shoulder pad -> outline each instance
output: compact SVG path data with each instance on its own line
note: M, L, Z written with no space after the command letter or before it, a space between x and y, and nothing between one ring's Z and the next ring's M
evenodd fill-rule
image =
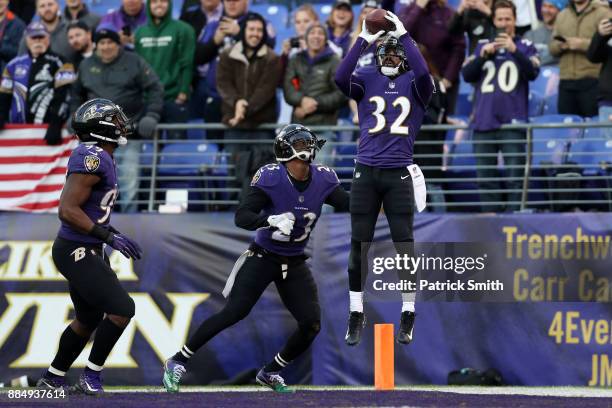
M327 166L319 164L312 165L314 171L318 175L322 177L327 183L336 185L340 183L337 175L335 171L331 168Z
M280 179L281 175L282 175L281 164L269 164L261 167L255 174L251 182L251 186L262 187L270 187L276 185Z
M78 173L101 174L108 165L110 157L103 149L95 145L80 144L71 154L68 165L68 172L73 173Z

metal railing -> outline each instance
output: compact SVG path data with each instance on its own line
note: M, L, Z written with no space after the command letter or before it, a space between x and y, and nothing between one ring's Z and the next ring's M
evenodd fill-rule
M430 141L424 132L416 140L416 148L427 145L440 147L440 153L414 154L415 163L425 159L439 159L442 166L421 166L429 185L442 187L432 192L428 204L431 208L461 211L468 209L478 213L483 207L510 206L522 211L548 211L563 207L607 211L612 210L612 139L607 139L602 135L584 138L583 132L587 129L612 128L612 123L606 122L572 123L522 123L503 125L503 130L524 130L525 138L499 141L473 140L468 125L427 125L422 127L421 132L454 131L453 140ZM139 167L141 172L138 204L150 211L155 211L158 205L165 202L162 193L178 184L184 184L187 190L198 197L189 199L189 205L202 210L224 209L237 204L240 188L235 173L236 169L230 154L220 150L170 153L166 146L173 144L199 144L203 146L245 144L245 140L211 139L163 140L159 133L166 130L223 130L227 128L220 124L159 124L153 140L135 141L143 144ZM334 166L343 184L350 185L352 176L356 134L351 137L359 129L354 126L311 126L314 132L330 131L342 134L351 140L329 142L335 147ZM525 153L507 154L503 158L524 157L524 165L475 165L477 158L498 158L498 153L474 153L474 146L490 144L525 144ZM586 142L606 143L607 150L596 152L572 151L572 144ZM534 139L534 133L543 129L574 130L574 135L546 139L540 136ZM178 158L196 154L199 158L210 157L198 164L178 163L171 157ZM485 194L515 194L515 199L483 201ZM601 160L575 163L571 160L592 154L601 156ZM475 172L488 169L499 173L498 177L479 178ZM548 150L534 150L534 142L559 144ZM267 140L247 140L248 145L271 145L271 138ZM487 189L482 185L487 182L502 182L501 188ZM258 130L276 130L283 125L277 124L262 125ZM519 176L512 177L503 173L517 168L522 170ZM553 157L551 162L541 161L540 156ZM437 171L441 176L427 177L433 171ZM515 182L514 189L503 186Z

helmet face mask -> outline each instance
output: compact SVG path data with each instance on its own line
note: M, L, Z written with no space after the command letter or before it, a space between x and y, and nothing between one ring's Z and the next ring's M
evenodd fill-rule
M300 125L291 124L284 127L275 138L274 147L274 151L277 161L282 162L286 162L294 159L298 159L309 163L314 160L317 151L319 151L326 141L322 139L318 139L314 133L304 126Z
M396 38L388 37L377 47L376 54L376 64L382 74L386 76L393 77L400 75L407 71L406 54L403 46Z
M125 145L132 128L129 120L121 108L108 99L96 98L88 101L81 105L75 112L72 119L72 127L81 141L85 143L107 142L119 145Z

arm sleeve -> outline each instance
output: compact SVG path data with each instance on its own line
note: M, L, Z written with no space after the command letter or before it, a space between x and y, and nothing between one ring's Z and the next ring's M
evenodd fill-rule
M558 28L559 30L559 19L557 18L554 25L553 31L550 38L549 44L549 48L550 54L554 56L554 57L558 57L562 54L563 50L561 48L561 42L557 40L554 39L555 36L559 35Z
M2 42L0 52L0 56L7 62L16 57L18 53L20 40L23 36L23 34L25 27L19 20L13 20L14 27L10 30L5 29L4 38Z
M202 34L202 37L206 38L210 35L210 39L206 42L200 43L199 41L196 45L195 50L194 61L196 65L200 65L208 63L215 59L218 55L220 47L214 42L214 33L218 26L218 22L212 22L206 25Z
M261 210L269 203L269 196L261 189L254 186L250 186L247 192L243 197L235 214L235 225L241 228L252 231L269 225L265 215L260 214Z
M140 82L143 92L147 95L146 113L154 113L160 116L163 109L164 92L163 86L157 75L144 59L140 58L141 66Z
M335 55L333 58L333 63L330 70L328 80L328 86L330 91L314 98L318 102L317 111L320 112L333 112L339 109L346 104L347 100L343 93L338 89L334 81L335 73L339 64L339 60Z
M608 58L608 46L607 44L611 37L609 36L603 37L596 31L591 41L590 47L587 51L587 57L591 62L596 63L601 63L605 62Z
M362 51L366 49L368 45L366 41L362 38L357 38L353 46L337 68L335 76L335 82L339 89L348 97L358 101L364 96L364 87L358 76L353 75L357 63Z
M538 76L539 72L539 64L536 64L532 59L532 57L537 57L537 52L535 48L528 53L532 56L526 55L518 47L514 54L513 54L518 64L519 70L522 75L529 81L534 80Z
M270 78L277 78L280 76L281 68L279 56L275 55L273 57L268 59L265 68L265 74L260 77L256 86L248 97L248 106L246 112L247 117L257 113L268 106L274 99L276 95L276 90L277 84L275 80L270 80Z
M180 67L180 75L179 92L189 95L191 86L194 66L195 41L196 41L194 29L185 23L184 29L181 33L181 36L179 40L179 46L181 51L179 59L177 62Z
M230 66L230 59L228 54L225 52L220 56L216 71L216 78L217 90L223 101L234 109L239 96L233 81L234 76L233 71Z
M297 61L297 56L293 56L295 57L290 58L286 70L284 77L283 89L286 102L290 105L294 107L299 106L304 95L299 87L299 83L300 79L297 74L296 66L298 62Z
M474 83L479 82L482 74L482 67L487 59L480 57L481 45L478 45L474 51L474 54L467 59L462 69L462 74L465 81L469 83Z
M325 203L330 205L334 207L337 212L347 212L349 209L350 196L348 192L342 188L339 184L326 198Z
M406 32L400 39L401 42L406 52L407 59L415 76L415 85L422 104L426 106L428 104L434 89L434 86L426 62L421 54L415 41Z

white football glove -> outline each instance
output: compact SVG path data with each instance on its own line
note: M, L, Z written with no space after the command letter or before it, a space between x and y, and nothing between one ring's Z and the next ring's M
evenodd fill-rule
M363 38L368 44L370 44L374 42L384 34L384 31L382 30L374 34L372 34L367 30L366 25L365 19L364 18L362 25L362 29L360 35L359 33L359 37Z
M283 234L289 236L294 226L295 218L293 214L289 212L278 215L273 215L269 216L267 220L270 226L275 227Z
M407 31L404 26L403 24L397 16L393 13L389 11L387 11L385 18L390 21L394 23L395 27L395 31L389 31L388 34L397 39L398 39L402 36L407 33Z

